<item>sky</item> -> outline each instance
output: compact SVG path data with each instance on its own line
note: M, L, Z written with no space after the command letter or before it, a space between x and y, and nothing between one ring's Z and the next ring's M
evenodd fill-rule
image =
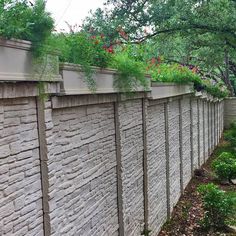
M68 27L65 23L66 20L70 25L81 24L83 19L87 16L89 11L97 9L98 7L102 7L105 0L47 0L47 4L46 6L48 11L52 13L53 18L55 19L56 29L59 31L63 30L68 31Z

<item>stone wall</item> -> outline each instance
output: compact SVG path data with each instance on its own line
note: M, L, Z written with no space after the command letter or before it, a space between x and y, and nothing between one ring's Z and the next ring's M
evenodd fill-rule
M224 108L220 108L222 113L222 109L224 109L224 124L226 128L229 128L231 123L235 121L236 121L236 98L234 97L230 97L232 98L226 98L224 102Z
M4 84L4 92L0 96L0 215L0 235L41 235L47 236L51 235L110 236L138 236L145 230L151 230L151 235L156 236L164 223L170 216L173 208L193 175L193 171L204 163L218 143L223 131L223 120L224 109L223 102L209 100L189 94L162 99L154 99L146 94L140 93L130 97L123 97L117 94L95 95L62 96L52 95L45 100L37 98L36 85L32 84ZM50 85L50 93L56 93L57 89Z
M39 149L38 132L37 115L36 100L34 97L22 98L0 99L0 235L20 235L36 236L43 235L43 215L40 166Z

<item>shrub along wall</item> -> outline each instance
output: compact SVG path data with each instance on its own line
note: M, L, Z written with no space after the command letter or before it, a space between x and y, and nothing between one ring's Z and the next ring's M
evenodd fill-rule
M193 175L193 171L205 162L218 143L223 130L223 102L210 100L190 94L160 99L155 99L144 93L138 93L134 96L123 99L121 95L113 94L60 96L52 95L45 101L36 98L36 85L32 83L21 82L0 84L4 90L0 94L0 197L0 235L105 235L118 235L133 236L140 235L144 229L152 230L150 235L157 235L162 225L170 215L181 194ZM59 92L56 84L48 86L51 93Z

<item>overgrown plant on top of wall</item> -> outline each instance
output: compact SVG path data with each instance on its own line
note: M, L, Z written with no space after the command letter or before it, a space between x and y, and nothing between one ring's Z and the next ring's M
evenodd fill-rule
M151 53L146 51L145 47L141 45L121 44L118 42L113 43L102 34L98 36L88 32L72 32L68 34L63 34L51 35L54 27L54 22L50 14L45 9L46 0L36 0L34 4L27 0L6 0L0 2L0 37L7 39L15 38L27 40L32 42L32 50L34 57L37 59L35 64L43 64L44 56L49 52L57 48L61 50L60 62L66 62L80 64L85 74L86 80L92 92L96 90L96 85L93 79L94 70L90 66L96 66L101 68L105 68L109 67L117 69L117 73L115 86L118 90L125 91L135 91L137 87L142 86L147 89L147 81L144 74L149 73L154 81L167 82L173 82L182 84L190 82L194 84L196 90L204 90L216 97L223 98L229 94L222 84L214 84L208 80L202 80L196 72L196 68L190 69L186 67L174 64L165 64L160 61L157 64L151 57ZM128 39L128 35L124 32L120 30L120 35L124 38Z
M149 70L152 77L154 81L163 82L172 82L180 84L193 83L194 85L194 89L197 91L205 91L207 92L214 97L221 98L227 97L229 93L226 87L222 82L215 83L214 81L210 81L209 79L202 79L198 73L197 74L198 70L196 67L191 68L191 69L186 66L183 66L179 64L175 64L156 63L156 61L153 61L152 65L151 65Z
M46 78L51 80L57 71L58 65L58 61L56 57L53 52L55 48L52 44L51 46L49 40L51 36L52 32L54 28L54 21L49 12L46 11L46 0L37 0L33 3L28 0L0 0L0 39L11 39L26 40L32 42L31 49L33 57L32 65L33 65L32 73L32 77L37 77L38 81L38 90L40 96L44 97L44 83L40 80Z
M61 62L65 62L77 64L81 65L82 69L84 72L86 81L90 89L96 91L96 85L93 79L93 76L95 72L92 66L98 67L102 69L108 68L117 69L117 74L115 77L115 88L120 91L130 92L131 91L135 91L137 87L141 85L145 88L147 87L147 81L145 77L146 72L144 62L137 60L128 53L126 47L121 47L118 45L115 47L109 44L106 39L103 35L96 36L86 32L75 32L77 33L60 34L54 35L52 39L57 46L58 44L61 52L59 57Z
M46 2L43 0L36 0L34 4L27 0L0 0L0 38L10 39L14 38L15 39L27 40L32 42L32 51L34 56L38 57L45 53L48 47L48 40L53 30L54 26L54 21L49 13L45 9Z

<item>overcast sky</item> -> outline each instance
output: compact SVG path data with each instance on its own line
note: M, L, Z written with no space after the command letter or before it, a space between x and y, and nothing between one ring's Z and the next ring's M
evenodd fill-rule
M65 21L67 21L70 25L81 24L83 19L87 16L90 10L94 10L99 7L102 7L105 0L47 0L47 10L52 13L53 18L54 17L56 25L56 29L59 30L63 29L67 31L68 31L68 27L66 26Z

